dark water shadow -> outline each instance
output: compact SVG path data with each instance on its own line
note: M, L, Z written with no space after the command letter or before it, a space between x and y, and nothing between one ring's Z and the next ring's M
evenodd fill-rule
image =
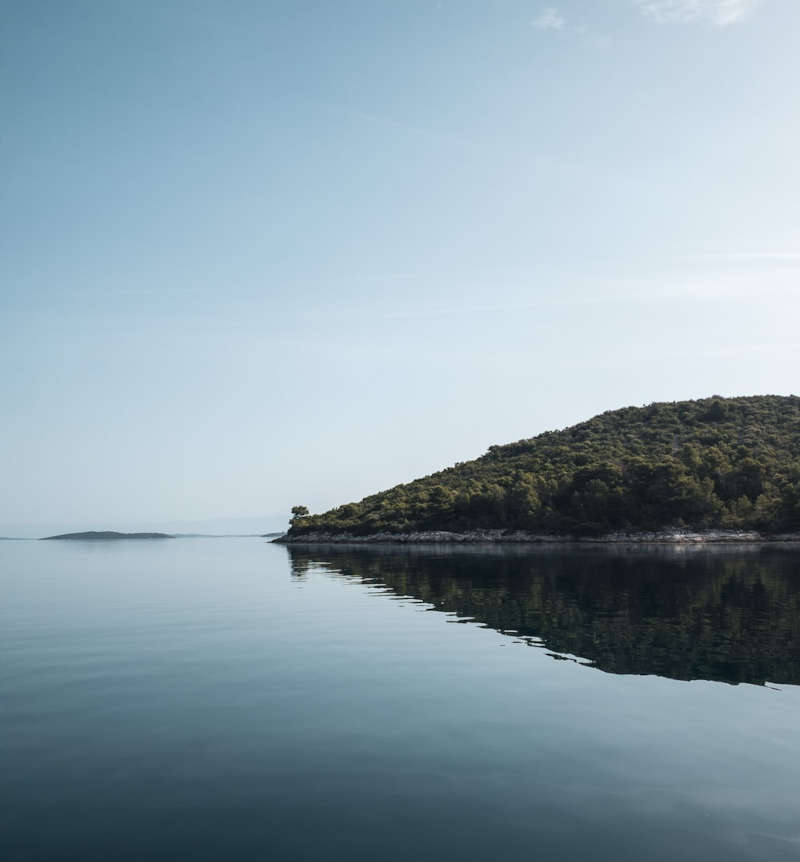
M774 547L674 548L520 548L431 546L397 547L287 546L293 573L301 578L311 568L366 582L400 597L412 597L437 609L519 638L548 651L553 658L578 657L581 662L609 673L655 675L681 680L704 679L736 684L800 684L800 552Z

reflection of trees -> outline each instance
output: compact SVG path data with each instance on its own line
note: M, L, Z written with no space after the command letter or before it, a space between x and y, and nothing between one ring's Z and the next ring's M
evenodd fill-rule
M294 577L301 579L305 578L307 575L311 566L312 562L310 558L306 557L292 555L290 559L291 573Z
M293 568L312 563L348 576L376 582L399 595L413 596L441 610L473 618L492 628L542 640L547 649L582 657L598 668L613 673L653 674L680 679L708 679L737 683L800 683L800 557L778 549L744 552L630 552L596 551L472 552L456 549L300 548L289 546Z

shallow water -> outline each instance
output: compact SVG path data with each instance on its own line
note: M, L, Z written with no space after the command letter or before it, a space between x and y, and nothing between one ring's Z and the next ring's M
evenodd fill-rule
M5 860L98 859L388 859L795 860L800 849L800 554L778 549L659 551L289 549L254 539L195 539L154 542L2 542L0 550L0 858Z

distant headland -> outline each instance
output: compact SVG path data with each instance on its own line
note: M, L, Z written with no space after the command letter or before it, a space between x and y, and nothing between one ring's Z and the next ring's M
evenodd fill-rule
M52 536L42 537L42 540L96 540L100 541L115 540L140 539L163 539L174 538L174 536L166 533L152 532L125 533L113 531L87 531L85 532L80 532L61 534Z

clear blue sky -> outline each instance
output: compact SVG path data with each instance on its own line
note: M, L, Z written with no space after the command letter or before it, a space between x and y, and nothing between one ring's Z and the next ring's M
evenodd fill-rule
M800 4L794 0L589 0L548 4L454 0L419 2L6 2L0 4L2 135L0 348L2 415L0 535L60 528L135 528L197 519L281 515L297 502L319 510L483 453L488 446L574 423L607 408L710 395L796 392L800 317Z

